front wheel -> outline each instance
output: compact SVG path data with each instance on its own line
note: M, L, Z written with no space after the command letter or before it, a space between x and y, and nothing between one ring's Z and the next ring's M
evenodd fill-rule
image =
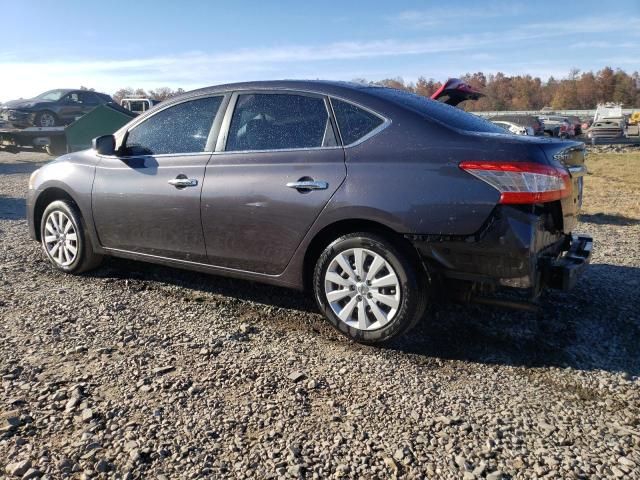
M36 127L41 127L45 128L57 126L59 122L58 118L55 113L50 111L46 110L36 114L34 121Z
M405 333L423 316L427 304L426 275L416 260L384 237L368 233L354 233L339 238L326 247L316 264L313 281L315 298L319 308L335 328L355 341L363 343L380 343Z
M80 273L97 267L103 258L94 252L88 236L85 232L84 225L81 214L74 203L64 200L58 200L49 204L43 213L40 230L42 247L50 262L58 269L67 273Z

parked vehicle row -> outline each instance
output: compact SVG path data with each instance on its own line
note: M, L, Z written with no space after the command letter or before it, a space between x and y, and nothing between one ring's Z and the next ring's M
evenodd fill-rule
M512 115L506 114L493 117L490 118L490 121L515 134L522 135L544 135L544 126L541 120L537 116L527 115Z
M26 211L32 238L41 243L44 254L57 269L74 274L96 267L104 255L136 259L301 289L309 289L331 325L357 342L382 342L408 331L423 315L429 303L447 291L469 299L507 288L536 300L544 287L570 289L590 260L592 239L573 234L582 200L582 177L585 173L583 143L544 138L518 137L479 117L418 95L382 87L322 81L279 81L224 85L194 91L167 101L138 116L114 134L95 138L93 149L66 155L40 168L30 177ZM457 87L445 95L451 104L470 94Z
M538 116L528 115L506 115L493 116L490 120L494 123L517 135L545 135L553 137L566 138L572 138L582 133L582 124L580 119L575 116L543 115Z

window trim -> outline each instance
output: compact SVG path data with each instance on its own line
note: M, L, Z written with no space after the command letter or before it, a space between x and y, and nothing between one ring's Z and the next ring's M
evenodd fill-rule
M330 106L340 137L340 141L344 148L350 148L355 147L365 142L385 129L392 123L391 119L386 117L372 109L350 100L345 99L341 97L333 95L328 95ZM352 143L345 145L342 137L332 101L334 99L352 105L365 111L381 119L382 123L372 130Z
M309 91L290 89L250 89L248 90L237 90L233 91L223 119L214 154L235 154L254 153L277 152L303 151L314 150L328 150L332 149L343 148L341 139L329 100L328 96L322 93ZM227 141L232 119L239 95L253 95L251 94L293 95L319 98L323 100L327 114L333 130L337 145L333 146L307 147L275 149L239 150L226 150Z
M210 93L183 99L182 101L172 102L137 120L129 127L125 131L122 138L121 145L118 150L125 147L130 132L154 116L163 111L168 109L188 102L217 97L222 97L221 102L214 116L211 127L208 134L204 150L200 152L183 152L156 154L138 155L115 155L115 157L122 158L134 158L146 156L150 156L158 158L179 156L210 155L214 153L215 147L220 131L220 127L229 102L230 92L219 92L217 93Z

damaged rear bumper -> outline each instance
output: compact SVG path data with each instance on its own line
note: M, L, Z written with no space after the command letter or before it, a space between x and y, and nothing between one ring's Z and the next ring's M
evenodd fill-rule
M496 207L491 216L480 231L471 236L406 235L426 262L448 280L481 286L483 291L493 291L501 287L515 288L526 292L528 298L535 299L544 288L557 288L566 290L572 288L590 260L593 242L590 237L564 234L555 227L557 220L550 211L526 211L518 207L503 205Z
M584 270L590 262L593 248L593 241L592 237L581 235L573 235L566 251L559 257L554 259L546 257L540 258L540 268L544 284L550 288L558 289L567 291L574 287Z

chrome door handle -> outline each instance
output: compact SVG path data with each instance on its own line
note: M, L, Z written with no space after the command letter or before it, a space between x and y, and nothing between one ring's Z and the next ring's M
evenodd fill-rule
M292 188L299 190L324 190L328 188L328 183L325 181L301 180L303 181L289 182L286 185L287 187Z
M175 186L177 188L193 187L198 185L198 180L196 179L182 178L176 178L168 181L168 184Z

